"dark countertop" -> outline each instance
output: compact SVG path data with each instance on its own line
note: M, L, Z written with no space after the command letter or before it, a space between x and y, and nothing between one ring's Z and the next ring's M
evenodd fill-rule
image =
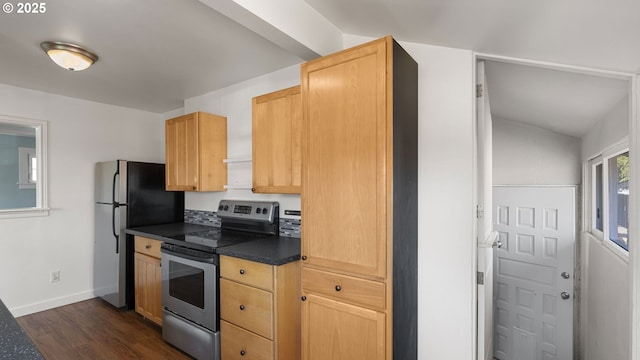
M222 247L218 249L218 253L220 254L268 264L273 265L281 265L301 259L300 258L300 238L275 236L273 237L265 238L239 244Z
M9 311L2 301L0 299L0 359L10 359L14 360L31 359L44 359L41 354L28 336Z
M175 240L170 237L173 237L195 232L211 229L210 226L186 223L170 223L166 224L128 228L124 231L129 234L141 236L157 240L173 242Z
M225 246L217 247L216 252L221 254L268 264L273 265L282 265L300 259L300 238L273 236ZM184 246L186 235L207 233L209 231L219 229L210 226L186 223L173 223L167 224L130 228L126 229L126 233L145 237L170 243ZM207 250L206 246L197 243L197 236L192 236L189 242L191 247Z

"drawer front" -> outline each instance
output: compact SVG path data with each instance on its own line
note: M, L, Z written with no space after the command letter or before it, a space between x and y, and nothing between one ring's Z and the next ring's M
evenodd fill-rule
M371 281L343 275L316 270L303 267L302 274L302 284L303 292L311 292L323 295L346 302L359 305L373 309L385 310L385 284L381 282Z
M160 248L162 241L147 238L139 236L135 236L135 252L137 252L151 256L156 258L160 258Z
M273 266L271 265L255 262L227 256L220 256L220 276L224 278L233 280L237 282L271 291L273 290Z
M222 320L220 323L221 345L221 358L227 360L242 360L246 359L263 360L271 360L274 358L273 341L269 340Z
M220 279L220 314L221 318L236 325L272 340L273 338L273 298L272 293L264 290L241 284L225 279Z

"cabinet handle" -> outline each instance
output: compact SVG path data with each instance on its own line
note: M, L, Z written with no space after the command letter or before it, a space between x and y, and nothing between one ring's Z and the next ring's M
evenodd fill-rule
M245 310L245 306L244 305L240 305L240 307L239 307L241 311Z
M150 249L151 247L151 245L150 244L146 244L145 247L145 249Z
M245 356L246 352L243 350L241 350L240 353L241 356Z
M304 256L304 255L300 258L304 261L305 260L307 260L307 256Z
M245 270L244 269L240 269L239 272L242 276L243 275L245 274Z
M255 192L256 190L253 186L251 189L252 192Z
M341 292L341 286L340 285L336 285L335 288L335 290L339 292L340 290Z
M306 296L302 296L301 299L302 301L306 301L307 299L307 297Z

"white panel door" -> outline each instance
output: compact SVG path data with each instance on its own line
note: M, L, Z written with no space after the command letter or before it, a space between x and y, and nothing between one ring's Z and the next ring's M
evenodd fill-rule
M495 250L495 263L494 290L496 295L495 315L494 356L501 360L573 360L573 290L575 230L575 187L506 187L494 186L493 191L493 210L494 228L502 244L501 248Z

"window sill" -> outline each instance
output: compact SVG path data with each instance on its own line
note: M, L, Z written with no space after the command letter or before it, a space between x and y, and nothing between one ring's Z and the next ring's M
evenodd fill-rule
M18 188L22 190L23 189L36 189L36 185L32 183L18 183Z
M629 253L610 240L606 239L602 239L589 232L585 232L586 235L595 241L601 243L603 247L609 251L617 256L624 261L628 263L629 261Z
M21 209L12 209L0 210L0 219L9 218L14 218L37 217L44 217L49 215L49 208L25 208Z

